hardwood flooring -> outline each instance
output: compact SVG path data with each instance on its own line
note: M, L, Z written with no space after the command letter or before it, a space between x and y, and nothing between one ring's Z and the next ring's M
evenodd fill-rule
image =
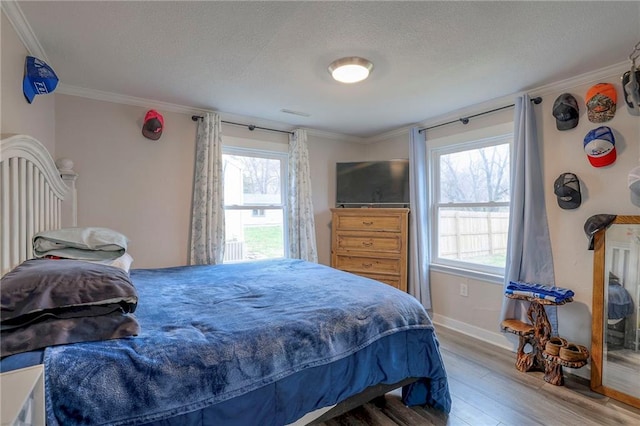
M565 386L555 386L544 382L542 372L522 373L515 369L515 354L511 352L445 328L438 328L437 332L441 347L441 351L447 372L452 400L452 410L448 416L436 410L419 407L406 407L401 403L399 390L386 394L383 400L370 402L343 415L325 422L321 426L378 426L467 425L521 426L536 425L555 426L566 425L587 426L640 425L640 410L590 391L588 381L579 377L565 374Z

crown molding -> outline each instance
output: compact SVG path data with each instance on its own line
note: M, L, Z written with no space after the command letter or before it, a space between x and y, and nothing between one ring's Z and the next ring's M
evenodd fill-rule
M330 140L334 140L342 142L347 142L361 144L367 144L368 140L366 138L343 134L315 129L306 128L308 135L326 139Z
M472 115L484 110L496 108L511 101L521 93L533 93L537 96L543 96L561 91L565 91L569 88L589 84L593 84L604 79L609 79L629 69L628 60L607 67L592 71L567 79L530 89L526 89L521 92L483 102L438 116L430 118L415 124L398 128L372 137L359 137L314 129L306 128L308 135L326 139L363 144L369 144L387 141L408 134L412 127L427 127L466 116ZM81 88L60 83L56 89L57 93L122 104L138 106L146 108L153 104L157 109L186 114L196 114L214 111L158 101L91 89ZM0 6L15 30L19 38L30 54L39 58L49 63L46 53L26 19L18 4L15 0L1 0ZM217 111L221 116L228 120L255 121L255 125L266 126L288 131L292 130L292 126L285 123L271 122L253 117L240 116Z
M95 100L149 108L161 109L165 111L187 114L201 114L207 112L215 112L215 111L185 106L181 105L125 95L93 89L89 89L71 85L60 83L56 89L56 93L72 96L80 97Z
M536 96L543 96L559 92L567 91L567 89L584 85L588 85L595 84L604 80L609 80L613 78L619 79L624 72L630 70L630 64L628 60L605 67L563 80L546 85L538 87L529 92L536 92Z
M19 6L17 2L13 0L2 0L0 3L0 7L13 27L19 38L31 56L34 56L49 64L49 61L44 50Z
M560 92L566 92L572 88L587 85L595 84L604 80L610 80L613 78L618 78L626 71L630 69L629 61L624 61L609 66L578 75L573 77L530 89L526 89L520 92L494 99L446 113L437 117L433 117L417 123L392 130L388 132L365 139L364 143L376 143L394 139L408 135L412 127L427 127L454 120L488 110L500 107L513 102L514 98L528 92L534 96L539 96L543 97Z
M56 93L65 95L74 96L95 100L135 106L146 108L150 108L184 114L198 115L208 112L214 112L220 115L223 120L229 121L244 122L262 127L268 127L285 131L291 131L298 127L286 123L271 121L255 117L252 117L193 107L119 94L110 92L84 88L60 83L56 89ZM360 138L337 133L308 128L305 128L308 135L321 138L345 142L363 143L364 138Z
M207 112L216 112L224 119L230 121L249 121L255 125L274 128L280 130L290 131L297 128L285 123L274 122L254 117L243 116L216 111L147 99L118 94L94 89L90 89L59 83L56 89L56 93L121 104L137 106L147 108L152 107L166 111L187 114L201 114ZM45 52L18 4L15 0L1 0L0 8L8 19L22 43L30 54L39 58L51 65ZM308 135L331 140L363 143L364 139L357 137L314 129L306 128Z

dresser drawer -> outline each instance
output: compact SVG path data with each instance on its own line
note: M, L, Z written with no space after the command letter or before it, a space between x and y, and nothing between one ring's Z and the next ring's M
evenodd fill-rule
M402 237L399 233L373 232L369 233L357 232L339 231L336 236L335 241L336 247L333 249L339 252L345 251L374 252L382 252L400 254L402 247Z
M337 222L335 226L337 230L379 231L401 232L402 228L403 220L402 216L398 214L381 215L361 213L363 214L351 215L346 214L334 216L334 218Z
M362 272L367 273L400 274L401 267L399 258L370 257L362 256L351 256L338 254L334 257L336 261L335 268L347 271L360 273Z
M358 272L357 276L358 275L376 280L377 281L384 283L396 288L403 290L401 285L399 276L389 275L383 275L366 273Z

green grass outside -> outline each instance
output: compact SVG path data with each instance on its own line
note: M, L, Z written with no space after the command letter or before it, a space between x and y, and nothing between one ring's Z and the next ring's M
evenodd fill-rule
M244 232L245 242L246 258L251 259L259 259L279 257L284 257L283 242L283 235L282 226L277 225L275 226L257 226L245 227Z

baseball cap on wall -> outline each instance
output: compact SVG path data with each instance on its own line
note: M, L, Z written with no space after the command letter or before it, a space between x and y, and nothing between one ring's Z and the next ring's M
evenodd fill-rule
M576 127L579 120L579 108L575 97L568 93L563 93L555 100L552 111L553 116L556 118L556 126L558 130L568 130Z
M632 109L632 110L640 106L640 69L636 69L634 74L631 73L631 71L627 71L623 74L622 79L622 83L623 89L624 99L628 107Z
M575 174L566 172L568 173L563 173L554 181L554 193L556 194L559 207L563 209L574 209L580 206L581 202L581 197L580 186L578 178Z
M157 140L161 137L164 126L164 120L162 115L155 110L150 110L146 113L142 129L142 134L147 138L153 140Z
M588 120L595 123L600 123L608 121L614 117L616 110L617 95L615 87L609 83L598 83L590 88L587 92L586 99Z
M588 132L584 139L584 149L587 155L587 157L592 166L597 167L602 167L607 166L615 162L617 156L614 136L612 130L606 126L601 126Z
M23 92L28 103L32 103L36 95L40 95L53 92L57 86L59 80L52 68L43 61L35 57L27 56L25 60L23 84Z
M640 165L631 170L628 176L628 184L630 192L630 199L633 204L640 207Z
M594 250L594 236L600 229L605 229L616 219L617 215L605 214L597 214L588 218L585 222L584 227L584 231L587 236L589 240L588 250Z

